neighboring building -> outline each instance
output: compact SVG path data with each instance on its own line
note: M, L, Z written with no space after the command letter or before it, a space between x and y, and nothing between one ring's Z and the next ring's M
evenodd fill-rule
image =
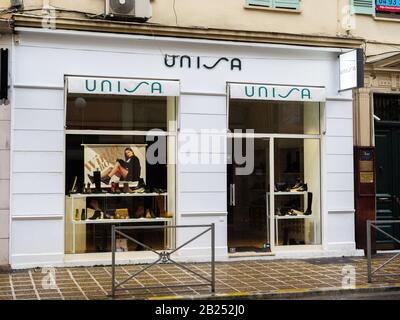
M118 222L133 224L216 224L216 247L218 260L250 256L300 257L356 255L355 224L353 146L373 146L372 111L364 112L370 90L359 89L352 95L351 91L339 92L339 54L355 48L363 48L367 54L366 85L370 86L372 77L384 75L387 60L375 59L396 44L396 18L377 18L365 1L347 1L293 0L230 0L208 1L150 1L153 17L145 23L113 20L104 17L104 0L81 0L77 9L71 1L48 1L24 1L24 7L4 12L2 47L9 47L10 79L10 106L1 107L0 170L1 195L0 202L0 263L8 263L14 268L48 265L88 265L109 262L110 219L105 218L116 214L122 219L128 213L129 219ZM226 142L244 139L247 134L230 131L256 129L254 167L248 175L237 175L239 164L227 165L220 160L232 160L240 146L236 143L230 153ZM148 188L142 193L112 194L110 171L128 180L138 180L126 175L129 161L130 147L141 165L136 174L145 179ZM135 235L159 249L183 243L196 233L187 230L169 234ZM167 157L179 159L177 165L146 161L144 152L156 146L157 141L165 141ZM92 183L93 169L103 169L104 194L82 193L82 184ZM207 252L208 242L198 240L180 254L182 258L202 260ZM130 245L120 256L120 262L147 261L150 257ZM204 147L200 130L206 130L216 144ZM103 218L82 222L82 208L87 216ZM162 129L151 134L158 139L148 139L148 129ZM389 89L399 88L399 77L390 76L396 84ZM0 6L9 10L10 1L0 1ZM128 0L120 10L130 9ZM383 55L387 59L395 64L391 55ZM127 159L114 163L116 157ZM121 241L121 251L127 245ZM70 193L74 186L78 193Z

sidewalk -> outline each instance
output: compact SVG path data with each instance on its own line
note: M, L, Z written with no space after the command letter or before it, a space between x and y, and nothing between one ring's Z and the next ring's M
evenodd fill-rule
M356 271L356 291L365 290L369 291L392 290L400 290L400 277L374 277L372 285L367 283L367 262L365 258L323 258L307 260L241 261L240 262L216 263L216 295L211 295L209 287L190 287L148 290L144 289L129 292L121 291L117 292L117 299L250 299L283 298L295 295L300 296L309 294L338 293L342 292L343 266L353 266ZM43 282L46 286L46 275L41 269L17 271L9 273L0 273L0 300L43 299L77 299L81 300L90 299L111 299L108 295L111 291L111 267L84 267L80 268L56 268L56 287L49 289L43 288ZM129 282L129 287L155 286L165 285L200 284L205 282L173 265L158 265L142 273L137 279ZM128 273L136 272L143 266L135 265L117 267L117 280L122 280L128 277ZM203 275L209 277L210 264L186 264L186 266ZM400 262L398 259L383 269L385 273L399 273ZM381 264L388 256L381 255L374 259L374 266Z

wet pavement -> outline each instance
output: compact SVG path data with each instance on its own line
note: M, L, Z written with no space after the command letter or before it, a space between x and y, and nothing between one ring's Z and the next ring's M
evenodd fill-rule
M194 271L203 278L196 275L175 265L157 265L148 269L125 284L123 288L131 288L135 290L122 290L117 292L116 299L184 299L209 298L242 299L267 298L270 294L283 298L287 295L295 294L299 295L317 291L336 292L334 296L338 300L341 295L345 296L351 292L342 293L343 288L349 286L354 289L378 290L388 288L400 288L400 276L384 276L374 277L372 284L367 284L367 262L365 258L330 258L328 259L294 260L265 260L216 263L216 292L213 296L205 279L210 279L210 273L211 265L206 263L190 264L183 265ZM44 300L50 299L65 300L90 300L111 299L111 266L101 267L59 268L51 270L34 269L0 273L0 300L21 300L25 299ZM139 265L117 266L116 279L120 282L147 266ZM382 270L387 273L400 273L400 261L396 260ZM383 263L390 256L380 256L373 261L375 267ZM147 289L155 286L172 286L169 288ZM50 276L54 270L54 277Z

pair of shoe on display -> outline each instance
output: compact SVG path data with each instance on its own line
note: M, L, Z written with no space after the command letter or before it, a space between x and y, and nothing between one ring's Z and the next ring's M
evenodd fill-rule
M308 191L308 187L307 184L300 181L298 181L295 185L291 187L289 191L292 192L301 192Z
M95 210L93 216L89 218L89 220L93 220L104 219L104 214L103 212L99 210Z
M155 193L162 194L167 192L167 190L166 189L158 188L153 188L153 190Z
M275 189L274 187L275 192L301 192L308 191L308 187L306 183L301 183L303 182L299 181L294 184L295 185L290 186L289 183L283 182L277 182L275 185Z
M281 216L287 216L285 215L293 216L297 216L306 215L304 216L312 215L312 207L313 193L311 192L307 192L307 208L305 212L292 208L288 208L290 209L284 208L278 209L278 215Z

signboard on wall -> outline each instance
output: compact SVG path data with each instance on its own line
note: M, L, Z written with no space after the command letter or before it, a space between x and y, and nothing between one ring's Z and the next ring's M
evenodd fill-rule
M138 79L99 78L88 77L67 77L68 87L68 93L77 94L90 94L113 95L122 95L151 96L179 96L180 92L179 81L154 80Z
M400 13L400 0L376 0L376 11L379 12L387 12Z
M326 100L326 88L318 87L283 86L275 85L249 84L230 84L230 98L235 99L261 100L290 101L318 102L322 102Z
M364 54L362 49L356 49L351 51L344 53L339 56L340 74L340 91L363 87L364 85Z

